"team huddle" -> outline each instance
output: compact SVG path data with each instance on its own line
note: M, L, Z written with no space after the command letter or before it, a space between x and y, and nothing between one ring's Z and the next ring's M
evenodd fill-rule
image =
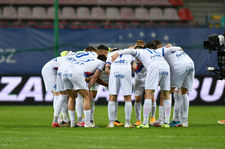
M159 40L146 43L139 39L134 46L123 50L115 49L111 51L107 46L100 45L96 48L89 46L83 51L77 52L67 51L63 52L61 57L57 57L46 63L42 69L42 75L45 83L46 91L51 91L54 96L53 102L54 114L52 127L70 126L71 127L96 127L94 121L95 100L96 92L96 83L100 84L106 87L109 91L108 112L109 123L107 127L112 128L116 125L124 125L125 128L149 128L150 124L155 126L162 127L179 126L188 127L188 120L189 100L187 95L189 90L191 90L195 73L194 64L191 58L185 53L181 47L177 47L170 44L163 46ZM125 124L121 123L117 120L117 110L118 106L117 97L120 88L124 97L125 105ZM134 125L130 122L132 110L131 93L132 95L132 72L135 72L135 82L134 86L135 100L134 107L137 121ZM156 102L154 98L154 93L160 85L161 90L159 110L159 119L155 121L156 106ZM171 109L171 104L172 94L175 102L174 107L173 118L170 123ZM142 106L142 97L144 93L143 120L141 120ZM63 116L62 123L59 120L61 112ZM76 108L77 123L75 119L75 110ZM149 122L149 116L151 117Z

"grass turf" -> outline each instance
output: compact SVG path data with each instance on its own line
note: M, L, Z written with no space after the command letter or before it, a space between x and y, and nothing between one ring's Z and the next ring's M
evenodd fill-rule
M107 110L107 106L96 106L95 117L95 121L96 125L99 125L99 128L71 128L67 127L61 128L51 128L51 125L53 110L51 106L0 106L0 149L8 149L12 148L21 149L32 149L41 148L50 149L63 148L68 149L72 148L87 149L92 149L96 148L101 149L103 148L108 149L114 148L119 149L129 149L160 148L199 149L203 149L207 148L212 149L225 148L225 125L221 125L217 124L217 121L225 117L225 106L191 106L189 116L189 128L161 128L151 127L148 129L142 129L118 127L109 129L105 127L108 123ZM119 105L118 114L118 120L124 123L124 107ZM135 113L133 109L131 122L135 123Z

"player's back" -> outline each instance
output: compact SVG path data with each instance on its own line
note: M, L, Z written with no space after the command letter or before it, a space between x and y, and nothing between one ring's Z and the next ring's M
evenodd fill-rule
M146 69L154 63L163 64L165 64L165 60L164 59L160 53L152 49L144 48L146 49L138 49L136 55L136 56L143 64Z
M112 64L111 61L111 56L117 51L109 53L107 57L107 61L105 62L110 63L111 63L111 69L130 69L131 71L131 62L135 60L135 58L130 54L123 54L118 57Z
M88 77L92 75L93 75L93 74L97 68L98 69L101 71L103 70L105 63L105 62L100 60L96 58L89 58L85 59L79 60L73 64L75 64L75 68L78 64L84 72L86 77Z
M182 50L177 50L178 48L182 49L179 47L172 47L168 48L161 48L156 50L159 52L161 52L164 57L168 63L172 68L180 66L178 67L181 67L187 65L185 64L193 63L193 60Z

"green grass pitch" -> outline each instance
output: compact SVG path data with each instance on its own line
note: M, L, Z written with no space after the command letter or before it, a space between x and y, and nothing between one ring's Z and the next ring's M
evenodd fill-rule
M61 128L51 128L51 123L53 114L53 110L51 106L0 106L0 149L37 149L35 148L44 149L72 149L76 148L83 149L142 149L151 149L160 148L165 149L169 148L174 149L225 149L225 125L217 124L217 121L225 118L225 106L191 106L189 114L189 128L161 128L151 127L148 129L126 128L123 127L105 128L108 123L107 106L96 106L95 117L95 121L99 128L71 128L67 127ZM118 113L118 120L124 122L124 106L119 106ZM135 113L133 108L131 122L135 123Z

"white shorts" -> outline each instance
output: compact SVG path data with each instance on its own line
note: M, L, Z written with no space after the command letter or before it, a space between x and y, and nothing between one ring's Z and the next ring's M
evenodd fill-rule
M156 62L149 66L147 73L145 84L145 89L157 90L158 88L158 84L160 84L161 91L162 90L170 90L170 68L168 64L166 62L162 63L156 63Z
M48 67L46 64L42 69L42 75L44 82L46 91L52 91L56 92L56 82L57 70L55 70L51 67Z
M132 91L132 80L131 71L130 69L126 69L116 70L111 69L109 79L109 94L112 95L117 95L120 88L121 87L123 95L125 96L127 95L131 95Z
M134 88L134 92L135 96L139 96L143 95L145 88L145 78L140 79L136 77L135 79Z
M83 89L88 90L87 83L86 83L83 70L79 67L75 67L76 66L72 67L66 67L62 70L59 70L58 74L59 78L59 80L57 77L57 81L58 89L61 90L68 90L66 89L73 90L71 89L75 90L78 90ZM60 86L61 81L63 82L63 86Z
M182 87L187 89L190 90L192 89L193 82L195 73L194 64L192 63L188 64L187 63L184 67L180 67L172 69L171 70L171 87L175 87L180 88Z

